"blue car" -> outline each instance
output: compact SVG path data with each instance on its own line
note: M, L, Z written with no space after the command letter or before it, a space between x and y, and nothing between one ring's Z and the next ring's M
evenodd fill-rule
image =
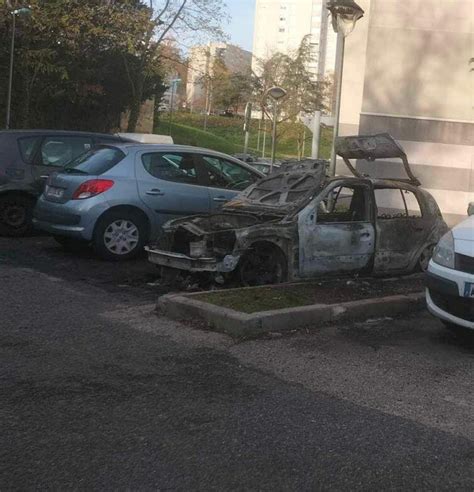
M49 232L62 244L68 246L79 241L91 243L102 258L112 260L124 260L136 256L148 242L156 240L163 224L173 218L195 214L210 213L216 211L239 192L261 178L263 174L235 158L210 150L178 145L159 145L125 143L96 147L72 161L61 171L50 176L44 191L38 201L33 214L33 223L37 229Z

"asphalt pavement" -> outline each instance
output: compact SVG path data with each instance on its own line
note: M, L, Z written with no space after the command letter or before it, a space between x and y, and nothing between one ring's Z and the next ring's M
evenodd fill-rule
M1 384L0 405L2 432L0 490L66 489L109 490L381 490L474 490L473 402L473 349L469 338L455 336L426 314L400 319L388 319L337 327L322 327L303 333L237 343L227 337L163 319L154 313L154 303L161 290L156 270L143 259L126 264L104 263L87 251L77 254L66 253L49 238L37 237L22 239L0 239L0 324Z

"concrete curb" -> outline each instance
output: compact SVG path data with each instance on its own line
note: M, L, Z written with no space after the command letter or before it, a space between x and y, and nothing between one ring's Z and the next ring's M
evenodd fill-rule
M250 338L273 331L282 332L294 330L310 326L317 326L328 322L337 323L348 321L359 321L387 316L393 316L415 312L425 307L425 293L420 293L368 299L330 305L317 304L313 305L247 314L193 299L193 294L170 294L160 297L157 304L157 310L170 318L180 321L204 321L210 329L230 335L236 338Z

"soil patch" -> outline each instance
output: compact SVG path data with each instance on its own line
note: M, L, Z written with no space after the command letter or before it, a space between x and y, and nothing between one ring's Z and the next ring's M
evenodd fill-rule
M420 292L424 289L424 281L422 275L411 275L413 276L382 279L337 279L324 281L238 289L206 293L194 295L193 299L228 308L248 314L259 312L317 304L323 304L327 305L336 304L364 299L384 297L403 294L410 294Z

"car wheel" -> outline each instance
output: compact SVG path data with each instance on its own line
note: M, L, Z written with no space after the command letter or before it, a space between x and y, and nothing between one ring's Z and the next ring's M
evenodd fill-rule
M93 240L94 248L98 255L107 260L121 261L130 259L135 257L141 253L146 242L147 236L147 229L145 221L136 213L125 211L110 212L100 219L96 227Z
M431 260L433 253L435 245L430 245L423 249L423 250L419 258L418 263L418 270L422 272L426 272L428 268L430 260Z
M254 286L275 284L284 283L287 279L287 268L284 254L278 248L265 244L263 245L255 245L252 250L246 253L241 260L238 269L240 283L246 286Z
M26 196L18 195L8 195L6 196L0 197L0 234L3 235L13 237L20 237L28 234L33 230L32 219L34 204L34 200Z

